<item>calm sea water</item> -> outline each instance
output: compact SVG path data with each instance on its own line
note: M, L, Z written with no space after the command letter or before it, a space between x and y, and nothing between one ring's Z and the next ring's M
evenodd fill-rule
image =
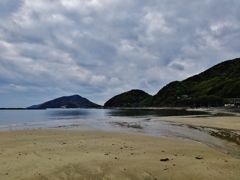
M186 125L161 121L157 121L157 117L174 116L187 116L210 115L206 113L197 111L173 110L168 110L164 109L158 110L131 110L109 109L50 109L46 110L0 110L0 130L13 130L36 129L44 128L63 129L87 129L92 130L115 131L137 133L147 134L157 136L163 136L188 139L204 143L205 144L223 152L228 153L240 158L240 153L234 153L236 152L240 152L239 146L229 141L219 138L213 136L207 131L198 127L190 127Z
M49 109L45 110L0 110L0 128L9 127L25 126L30 125L32 126L40 124L47 124L51 123L56 122L56 125L68 124L70 125L73 123L80 123L84 122L90 124L96 121L100 121L103 123L110 118L126 118L130 119L132 118L136 120L136 118L143 118L169 116L195 115L201 115L207 113L195 111L177 110L160 109L162 110L143 110L111 109Z
M148 133L152 134L169 135L168 129L172 129L166 125L170 123L156 123L150 120L158 117L171 116L202 115L207 113L197 111L175 110L171 109L147 110L121 109L49 109L45 110L0 110L0 130L15 130L28 129L51 128L62 128L67 129L78 128L94 130L121 131L126 131Z

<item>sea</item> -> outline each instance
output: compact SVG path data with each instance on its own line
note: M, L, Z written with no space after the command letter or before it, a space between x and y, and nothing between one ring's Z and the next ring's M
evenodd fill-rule
M121 132L145 134L147 135L154 136L168 137L200 142L209 146L215 149L231 155L240 158L240 148L238 143L237 145L235 139L229 139L219 136L212 132L220 132L219 129L200 127L202 126L193 126L177 123L164 121L164 117L170 116L175 117L183 116L186 117L192 117L196 118L204 116L211 116L213 115L206 112L180 109L47 109L45 110L0 110L0 131L28 130L45 129L52 129L75 130L79 129L88 130L98 130L112 132ZM236 132L228 131L223 132L231 137ZM161 121L157 120L161 117Z
M152 119L159 117L172 116L196 116L207 115L207 112L193 111L189 111L182 109L55 109L33 110L26 109L22 110L0 110L0 130L21 130L25 129L48 128L57 128L61 127L66 129L80 127L85 129L102 130L113 130L115 129L113 124L127 121L126 122L144 125L140 122Z

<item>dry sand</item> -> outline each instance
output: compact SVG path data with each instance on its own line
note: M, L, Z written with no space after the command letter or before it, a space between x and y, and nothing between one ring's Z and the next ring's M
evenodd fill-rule
M25 131L14 131L0 132L0 160L1 164L0 171L0 180L15 179L35 179L33 180L44 179L54 180L61 179L82 179L91 180L104 179L108 180L113 179L125 179L138 180L145 179L149 180L162 179L195 179L193 180L202 179L239 179L240 175L240 160L227 155L212 149L203 144L191 141L185 140L126 133L118 133L94 131L74 130L29 130Z

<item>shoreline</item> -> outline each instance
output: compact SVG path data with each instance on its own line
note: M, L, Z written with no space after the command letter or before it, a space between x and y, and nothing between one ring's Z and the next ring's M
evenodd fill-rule
M34 179L38 180L43 179L143 179L178 179L182 180L189 179L239 179L240 175L240 158L222 151L191 139L168 137L132 132L125 132L78 129L52 129L40 129L0 131L0 160L2 164L0 172L0 179ZM240 120L239 116L189 116L165 117L150 118L149 121L156 122L167 122L179 126L189 126L189 128L199 128L198 131L205 131L222 132L217 130L231 130L240 132ZM215 109L212 113L216 113ZM239 145L237 151L239 152Z

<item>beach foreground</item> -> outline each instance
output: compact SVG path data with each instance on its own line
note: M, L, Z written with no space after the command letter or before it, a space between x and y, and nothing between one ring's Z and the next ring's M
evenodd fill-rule
M74 130L53 130L34 130L12 131L0 132L0 158L1 164L0 175L0 179L76 179L134 179L138 180L145 179L222 179L239 179L240 175L240 159L235 158L210 148L203 144L193 141L160 137L156 137L145 135L126 133L119 133L96 131Z

